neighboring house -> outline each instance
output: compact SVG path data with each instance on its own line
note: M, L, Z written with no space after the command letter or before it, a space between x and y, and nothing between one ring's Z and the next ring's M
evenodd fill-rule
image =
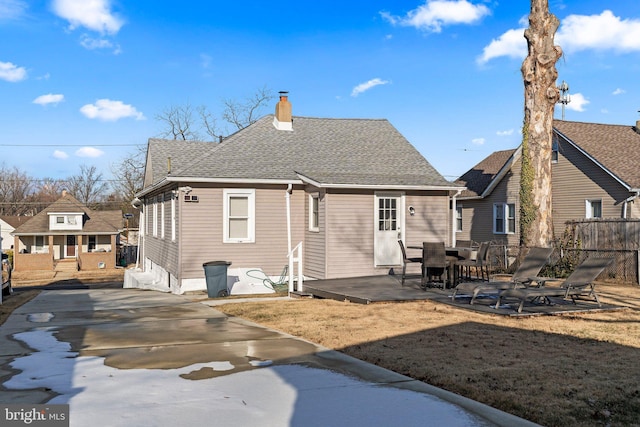
M586 123L555 120L552 159L552 196L554 232L557 237L562 236L567 221L588 218L640 218L640 204L637 199L640 192L640 168L636 167L640 160L640 123L633 126ZM502 240L513 246L519 244L519 193L521 148L495 152L463 175L455 182L468 188L456 200L456 239L489 240Z
M303 249L303 276L317 279L386 274L403 263L397 239L416 245L427 240L451 241L451 223L449 212L450 192L462 188L445 180L411 144L386 120L316 118L291 116L291 106L286 95L281 95L274 115L266 116L218 143L189 142L149 139L144 187L135 204L142 209L140 225L140 258L146 273L150 272L170 290L177 293L205 288L203 262L230 261L233 268L260 268L268 275L279 275L288 263L288 252L300 243Z
M118 239L122 226L122 211L96 211L85 206L72 196L64 191L62 197L14 230L14 271L45 270L54 270L59 261L73 262L75 270L115 269Z
M0 228L1 250L4 253L9 250L12 250L14 244L14 240L11 234L14 230L28 220L32 218L31 216L12 216L4 215L0 217Z

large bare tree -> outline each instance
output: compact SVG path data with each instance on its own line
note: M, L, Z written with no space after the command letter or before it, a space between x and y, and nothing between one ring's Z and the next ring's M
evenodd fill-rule
M5 215L17 216L20 215L31 215L35 214L31 210L31 206L28 202L33 190L33 179L17 167L8 167L3 163L0 167L0 214Z
M523 62L521 70L524 82L524 114L522 156L522 167L520 193L520 220L521 244L526 247L537 246L549 246L553 238L551 182L551 161L554 107L559 97L558 90L556 86L557 72L555 64L562 55L561 47L554 45L554 36L560 21L549 11L548 0L531 0L531 10L529 16L529 26L524 35L528 45L528 55Z
M105 192L108 186L107 182L103 178L103 174L94 166L80 165L80 173L72 176L67 179L68 190L77 200L86 205L95 205L103 200L105 196Z
M182 105L176 105L166 108L154 118L163 124L159 136L163 138L177 140L203 140L218 141L226 134L231 133L226 129L221 129L213 113L205 106L192 107L189 103ZM266 87L259 89L251 96L242 101L231 99L223 99L222 104L221 118L236 131L242 129L258 120L261 111L276 96Z

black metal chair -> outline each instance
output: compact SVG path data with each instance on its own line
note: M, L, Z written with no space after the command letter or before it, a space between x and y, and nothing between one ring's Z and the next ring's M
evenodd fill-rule
M490 244L489 242L482 242L476 254L476 258L472 259L462 260L458 261L458 264L462 269L467 271L467 278L471 280L471 272L470 274L471 266L475 268L476 275L476 279L480 279L484 281L484 275L486 271L487 279L485 280L489 280L488 263L488 251Z
M430 284L434 284L433 279L437 277L442 284L442 288L445 289L446 287L448 277L449 263L446 256L446 251L444 242L423 242L422 276L421 287L425 288Z
M422 263L422 257L408 257L406 251L404 244L402 240L398 240L401 249L403 260L403 268L402 273L401 286L405 286L404 285L406 274L406 267L407 263Z

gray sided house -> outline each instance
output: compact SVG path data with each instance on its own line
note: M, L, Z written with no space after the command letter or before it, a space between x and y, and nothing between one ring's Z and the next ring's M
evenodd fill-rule
M288 254L291 248L302 247L303 276L318 279L387 274L401 265L401 255L397 239L403 239L408 244L419 244L426 240L450 241L449 195L458 186L445 180L387 120L315 118L292 116L289 100L283 95L276 107L276 115L268 115L218 143L188 142L149 139L144 186L135 203L141 208L140 239L140 259L145 272L151 272L174 293L206 288L203 263L210 261L230 261L233 268L261 268L267 275L278 276L288 264Z
M59 262L63 262L73 270L115 269L118 242L123 220L121 211L96 211L84 205L64 191L62 196L42 211L19 226L11 233L14 237L14 268L15 272L34 271L53 271Z
M554 120L554 129L552 163L552 197L554 232L557 237L562 236L567 221L588 218L640 218L640 204L637 199L640 192L640 168L636 167L640 160L640 131L637 126L599 124ZM455 183L468 187L457 200L456 225L458 239L487 240L502 240L513 246L519 244L519 192L521 147L517 149L495 152L460 177Z

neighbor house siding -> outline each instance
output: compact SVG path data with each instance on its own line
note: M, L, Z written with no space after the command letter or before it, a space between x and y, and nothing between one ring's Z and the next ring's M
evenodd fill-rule
M194 183L191 195L198 195L198 203L180 201L181 228L180 233L181 249L182 279L202 278L204 274L202 263L210 261L232 261L230 268L261 268L267 275L279 275L288 263L287 254L286 186L271 186L255 187L255 242L247 243L223 243L223 197L224 189L245 187L221 186L214 188L197 187ZM295 189L291 197L292 246L303 240L304 208L305 192Z
M326 271L326 210L327 200L324 191L314 187L307 187L305 195L305 219L304 264L305 276L316 278L324 278ZM310 231L308 223L309 213L309 194L319 194L318 220L319 224L318 231Z
M586 214L585 205L586 200L602 199L602 218L622 218L624 201L630 194L622 185L591 160L566 141L560 139L558 162L553 164L553 214L554 230L557 237L562 236L567 221L574 219L584 219Z

